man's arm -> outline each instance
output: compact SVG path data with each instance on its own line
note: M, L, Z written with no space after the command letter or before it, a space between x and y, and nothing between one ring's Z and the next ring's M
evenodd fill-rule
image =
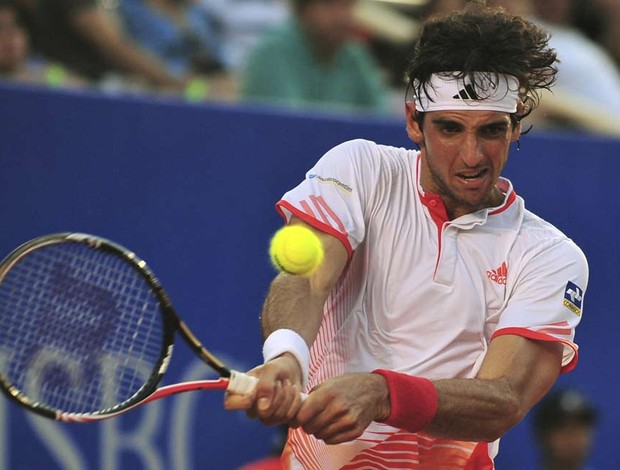
M492 341L480 371L474 380L441 380L434 382L439 398L437 413L425 431L437 436L463 440L480 441L492 441L500 437L520 421L526 414L547 392L556 381L560 372L563 345L556 342L535 341L519 336L505 335L496 338Z
M493 340L478 375L475 379L454 379L438 380L433 382L438 398L437 410L431 421L423 430L429 434L452 439L474 441L492 441L500 437L523 418L528 411L551 387L559 375L562 355L562 345L558 343L535 341L518 336L504 335ZM359 437L371 421L383 421L390 424L392 399L386 379L379 374L351 374L330 380L318 386L303 404L292 424L303 427L305 431L330 444L345 442ZM405 398L415 405L417 397L413 393ZM423 429L406 429L415 433Z
M324 261L317 270L309 277L280 274L273 280L263 307L261 318L261 327L265 338L275 331L281 329L293 330L301 336L309 348L314 341L322 322L324 304L330 292L340 277L348 261L348 254L342 243L333 236L314 229L297 218L293 217L289 224L302 224L315 232L323 244L324 252ZM299 363L291 353L285 353L280 356L255 369L250 372L260 378L255 394L251 397L230 395L226 397L225 405L227 409L247 409L251 416L259 418L269 424L291 420L301 404L300 396L303 373Z
M113 65L125 73L144 79L152 85L163 88L178 89L183 88L183 82L170 75L162 64L122 36L120 32L106 14L97 7L80 9L71 16L70 23L74 30L86 40L99 49L105 58Z

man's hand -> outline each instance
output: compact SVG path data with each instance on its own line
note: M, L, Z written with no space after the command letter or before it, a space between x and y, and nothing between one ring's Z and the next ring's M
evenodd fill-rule
M306 433L311 434L329 444L337 444L353 440L361 436L364 431L372 421L379 421L387 418L390 412L389 391L387 383L381 375L364 373L344 375L327 381L313 389L301 406L295 418L290 424L294 427L302 426Z
M291 422L296 415L301 406L302 401L301 372L299 364L292 354L286 353L281 356L248 372L247 374L260 378L255 391L252 395L242 395L227 393L225 397L225 410L246 410L249 417L260 420L267 425L272 425Z

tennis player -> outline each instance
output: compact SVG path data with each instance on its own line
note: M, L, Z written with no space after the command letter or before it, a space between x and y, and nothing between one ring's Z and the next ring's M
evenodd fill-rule
M572 339L581 316L588 275L587 261L579 248L563 233L526 209L511 182L501 176L512 143L518 143L523 119L538 105L538 90L551 87L557 73L555 52L548 47L548 35L526 19L476 4L464 11L426 21L408 69L412 97L406 104L406 132L419 150L397 148L363 140L348 141L327 152L306 175L300 185L285 194L276 206L287 221L311 227L322 239L326 251L325 262L312 278L278 275L272 283L262 313L265 364L252 371L260 379L256 394L248 397L227 396L227 409L244 409L267 424L289 422L292 429L282 458L287 469L492 469L500 437L523 418L562 374L576 367L578 348ZM302 388L310 394L303 402L298 395Z

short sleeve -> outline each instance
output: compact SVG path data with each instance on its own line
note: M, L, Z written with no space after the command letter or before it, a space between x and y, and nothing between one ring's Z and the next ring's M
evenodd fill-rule
M340 240L350 254L365 237L365 215L367 204L378 175L378 162L373 153L373 143L361 140L354 140L338 145L329 151L306 173L305 178L298 186L286 193L276 205L277 209L287 222L293 215L318 229L331 234Z
M540 251L532 257L521 260L523 266L518 274L504 310L501 315L498 326L492 338L506 334L513 334L537 340L560 342L564 344L564 352L562 362L562 372L568 372L575 367L578 356L578 346L574 343L575 329L582 317L584 295L588 281L588 265L585 257L579 248L570 240L564 239Z

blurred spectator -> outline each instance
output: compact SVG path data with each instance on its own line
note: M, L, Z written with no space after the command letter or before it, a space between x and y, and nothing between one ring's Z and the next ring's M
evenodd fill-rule
M541 20L539 22L551 32L551 45L557 49L561 62L557 85L572 90L582 96L600 105L620 114L620 74L610 54L603 48L589 39L572 24L573 12L573 0L546 0L542 2L531 2L534 14Z
M99 5L98 0L29 0L31 7L32 23L35 45L45 57L59 62L70 69L93 81L100 81L114 74L119 74L138 83L161 89L184 90L186 81L173 76L166 70L165 66L126 38L108 13Z
M241 69L249 53L256 45L259 39L266 31L283 22L289 17L290 11L286 0L199 0L204 8L208 11L215 23L215 33L218 37L222 50L222 59L227 69L237 71Z
M249 99L269 100L273 102L293 106L319 106L329 109L354 109L370 111L387 111L387 91L378 67L364 45L355 40L357 28L353 12L356 0L292 0L293 18L264 36L250 55L242 79L242 95Z
M16 4L10 0L0 0L0 76L11 80L35 84L43 84L54 87L61 86L81 86L85 82L70 74L58 64L50 64L43 61L34 59L30 54L30 41L28 33L24 28Z
M119 7L119 16L125 32L139 45L166 65L168 73L178 78L191 77L186 90L186 96L193 101L200 101L206 99L233 100L238 97L236 76L227 71L223 59L223 46L217 34L215 20L198 0L122 0Z
M423 6L422 15L424 18L429 17L434 15L438 15L445 14L462 9L468 2L468 0L430 0Z
M414 3L400 3L380 2L373 0L359 0L355 9L355 17L361 24L364 31L366 41L373 55L381 68L386 83L390 89L390 106L398 116L402 115L406 88L405 71L416 42L421 27L420 18L421 5Z
M587 463L593 442L598 415L598 411L583 394L575 390L569 389L552 392L546 396L534 410L533 421L535 438L540 450L541 460L541 470L584 470L588 469Z
M166 63L169 72L176 76L183 76L194 73L207 74L222 70L221 49L214 31L214 25L206 10L193 0L122 0L119 7L120 16L123 22L126 33L142 47L158 58Z
M606 48L614 59L618 67L620 67L620 2L617 0L575 0L574 4L573 21L586 35Z
M590 39L572 24L573 0L547 0L543 1L523 0L488 0L490 4L503 6L507 10L516 14L529 16L535 22L548 31L551 36L550 45L557 50L560 62L558 78L552 93L546 93L536 118L545 118L545 122L540 123L557 127L582 129L616 136L620 136L620 73L609 53L602 47Z

